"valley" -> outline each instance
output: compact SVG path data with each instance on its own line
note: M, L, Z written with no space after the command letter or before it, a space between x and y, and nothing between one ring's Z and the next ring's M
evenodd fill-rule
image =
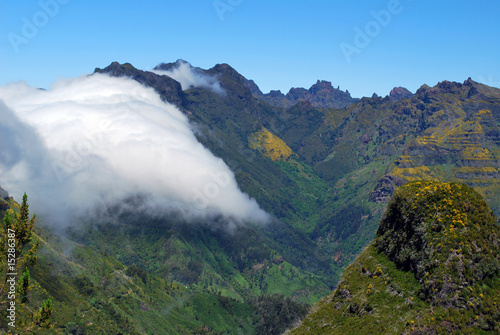
M415 279L375 251L373 239L380 238L380 224L389 201L397 188L411 182L462 183L470 186L484 199L497 218L500 213L500 163L500 90L468 79L461 83L443 81L432 87L424 85L414 94L402 88L395 88L387 97L356 98L324 81L319 81L309 89L293 88L285 95L275 90L263 95L255 82L244 77L228 64L218 64L207 70L180 61L158 65L154 71L139 70L131 64L115 62L104 68L97 68L93 75L132 79L157 93L162 101L178 108L187 118L197 140L232 171L240 190L254 199L271 218L267 223L237 221L221 215L188 219L179 212L154 212L145 205L154 201L147 195L137 194L78 218L63 231L43 218L36 220L35 233L39 239L38 264L29 267L35 287L30 304L39 305L42 300L51 296L54 304L51 328L36 330L41 334L281 334L305 316L311 306L321 300L313 309L322 315L322 308L348 296L341 288L328 296L339 284L351 282L345 278L359 266L348 266L354 261L369 269L378 290L383 276L405 278L401 291L417 294ZM182 67L205 80L201 85L179 82L168 74ZM201 206L212 194L206 183L190 194ZM7 193L2 193L1 210L20 208ZM349 308L358 317L368 308L359 302L349 307L342 301L339 311ZM20 311L19 319L27 325L31 308L29 304ZM303 327L318 327L309 315L302 327L292 333L307 333ZM420 328L436 326L420 316L415 320ZM414 304L428 308L428 297L421 297ZM497 285L495 280L485 291L489 295ZM408 322L413 315L411 304L407 304ZM382 266L381 275L374 275L376 266ZM399 330L408 328L402 323L394 326ZM222 182L217 184L217 193L225 187ZM403 304L396 296L394 304Z

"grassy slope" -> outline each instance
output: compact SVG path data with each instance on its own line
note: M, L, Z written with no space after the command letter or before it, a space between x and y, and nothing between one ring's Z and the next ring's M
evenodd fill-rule
M222 296L220 291L203 289L199 287L187 287L179 283L164 279L153 272L138 271L134 272L111 254L97 248L76 243L59 235L41 223L37 223L35 232L40 241L37 264L29 267L33 286L26 303L17 303L16 327L18 331L30 325L31 311L39 307L42 301L50 297L53 301L52 325L50 329L35 328L33 333L40 334L198 334L254 334L261 325L257 307L250 303ZM6 202L2 200L2 205L7 205L16 210L20 206L12 200ZM6 320L5 310L1 310L0 320Z
M312 303L328 291L328 287L323 284L322 280L311 273L300 269L286 261L269 239L253 228L243 228L231 234L221 230L213 230L211 227L193 224L189 226L173 225L163 222L138 226L132 223L128 225L98 224L89 225L85 231L76 233L73 238L101 251L113 255L125 264L138 266L150 273L158 275L167 279L182 282L194 290L213 292L220 291L223 295L241 301L265 294L277 293L296 298L302 302Z
M394 102L382 98L364 99L347 109L337 110L324 110L324 117L318 128L304 138L297 140L301 143L300 150L287 142L298 153L304 152L303 158L326 180L333 180L334 184L328 192L335 195L328 203L328 210L319 221L312 237L337 259L343 259L343 264L349 263L372 238L385 207L385 203L368 202L370 192L382 189L378 182L385 176L405 182L417 180L453 181L465 183L472 186L482 194L496 214L500 214L500 189L498 184L500 160L498 146L500 142L499 129L500 119L499 90L472 82L462 84L443 82L432 88L423 88L412 98ZM347 222L353 222L350 226L342 227ZM387 196L392 195L383 190Z
M38 229L41 240L38 264L30 269L35 288L31 294L31 305L36 306L43 298L52 297L54 303L53 326L50 330L37 330L41 334L66 333L109 334L113 333L140 334L186 334L197 333L196 329L203 329L206 325L211 331L231 334L253 334L258 321L258 316L254 308L250 305L206 291L189 289L177 283L167 281L153 274L147 274L144 281L140 276L127 276L127 267L109 255L105 255L89 247L79 245L50 233ZM27 311L21 310L18 325L21 329L29 319Z
M416 182L403 187L392 200L381 224L377 237L355 262L346 269L335 292L323 299L312 308L308 317L290 334L352 334L356 333L379 334L433 334L437 333L478 334L500 330L500 264L500 230L493 215L480 195L465 185L455 184L421 183Z

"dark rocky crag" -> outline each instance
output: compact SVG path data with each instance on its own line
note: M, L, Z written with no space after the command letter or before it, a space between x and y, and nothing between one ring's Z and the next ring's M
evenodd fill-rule
M389 95L390 99L393 101L398 101L402 99L408 99L412 97L413 95L413 93L407 89L403 87L396 87L392 89Z
M184 93L180 83L166 75L159 75L152 72L139 70L134 67L129 63L119 64L118 62L114 62L104 69L96 68L94 73L102 73L117 77L129 77L146 86L154 88L164 101L167 101L176 105L181 108L184 98Z
M252 80L246 80L245 84L251 91L254 96L274 106L288 108L301 101L309 101L314 107L329 108L345 108L360 100L351 97L349 91L343 91L338 87L335 89L329 81L319 80L307 90L304 88L291 88L286 95L278 90L273 90L264 95Z

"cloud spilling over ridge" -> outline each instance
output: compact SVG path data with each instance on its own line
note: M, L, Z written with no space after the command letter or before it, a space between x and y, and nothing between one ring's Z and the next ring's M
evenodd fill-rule
M130 79L110 77L106 75L95 75L57 82L49 91L32 88L23 83L11 84L0 89L0 185L19 200L25 190L30 198L30 203L38 213L52 212L66 219L68 213L88 210L99 204L111 204L137 194L147 195L151 207L182 214L187 218L202 219L220 215L237 222L247 221L266 222L269 216L258 206L256 201L240 191L232 172L221 159L217 158L196 139L186 117L174 106L162 101L154 90L145 87Z
M158 70L158 69L151 71L160 75L167 75L180 83L183 90L186 90L192 88L206 88L211 90L216 93L222 95L226 93L215 76L212 76L205 73L200 69L192 66L187 62L182 60L178 60L175 64L175 66L169 70Z

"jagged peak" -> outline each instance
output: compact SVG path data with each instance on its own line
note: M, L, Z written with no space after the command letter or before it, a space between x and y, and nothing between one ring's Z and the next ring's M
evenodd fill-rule
M247 79L231 66L229 64L225 63L220 63L222 64L217 64L209 70L205 71L210 74L221 75L226 77L227 78L231 78L236 81L241 83L246 84Z
M317 81L314 85L313 84L309 90L311 91L318 90L326 89L327 90L332 90L334 89L331 82L323 80L317 80Z
M94 73L112 73L117 71L118 70L139 70L135 68L132 64L127 62L127 63L120 64L119 62L115 61L103 69L99 68L95 68Z
M426 84L424 84L420 86L416 93L417 94L423 93L424 92L430 88L430 86Z
M186 64L190 67L193 68L193 67L189 62L182 59L178 59L176 62L170 63L161 63L157 65L154 69L154 70L165 71L171 71L171 70L179 68L182 64Z
M471 77L468 77L468 79L464 81L463 85L464 83L464 85L473 86L477 85L478 83L472 80Z
M453 95L458 96L462 98L469 98L479 93L478 87L481 85L468 78L463 84L458 82L445 80L437 83L435 86L431 87L423 85L417 90L416 95L427 98L436 99L441 100L440 96Z
M139 70L129 63L121 64L117 62L113 62L104 69L96 68L94 72L95 73L107 74L114 77L128 77L133 79L144 85L153 86L162 99L176 105L181 108L182 104L183 91L180 83L168 75L162 75L149 71Z
M413 95L413 93L406 88L404 87L398 86L400 87L394 87L390 92L389 96L392 101L399 101L399 100L411 98Z
M440 82L434 87L444 91L452 91L452 92L460 89L464 85L458 82L445 80Z
M254 81L250 79L246 79L245 81L245 85L249 88L252 93L253 94L260 97L261 95L262 97L263 93L258 86Z
M212 69L222 72L227 72L225 71L233 72L237 72L233 67L226 63L218 63L220 64L216 64Z
M270 95L268 96L274 97L281 96L283 95L281 91L282 90L271 90L268 94Z

